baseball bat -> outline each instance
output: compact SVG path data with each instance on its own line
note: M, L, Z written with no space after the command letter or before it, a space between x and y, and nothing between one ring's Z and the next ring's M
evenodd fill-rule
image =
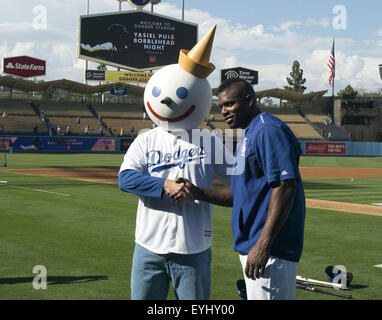
M342 289L346 289L346 284L333 283L329 282L321 281L313 279L307 278L297 275L295 279L301 282L310 284L323 286L333 288Z
M353 295L344 294L333 292L328 291L321 289L305 285L306 284L296 283L296 288L304 289L309 291L322 293L326 294L340 297L350 299L354 298L351 296Z

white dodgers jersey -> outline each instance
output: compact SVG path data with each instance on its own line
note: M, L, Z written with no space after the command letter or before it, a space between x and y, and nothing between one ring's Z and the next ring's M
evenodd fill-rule
M227 174L227 167L233 163L233 157L231 153L223 144L221 140L206 130L198 130L192 132L202 132L202 139L192 139L191 131L189 131L189 139L180 138L160 127L156 128L138 135L129 148L124 157L120 172L129 169L138 171L145 175L163 178L174 179L181 177L187 179L196 186L206 188L212 188L215 176L228 187L231 180ZM135 235L136 243L157 254L175 253L182 254L192 254L204 251L211 246L212 238L212 219L213 205L202 201L196 201L186 204L176 204L163 193L161 199L150 198L140 196L138 204Z

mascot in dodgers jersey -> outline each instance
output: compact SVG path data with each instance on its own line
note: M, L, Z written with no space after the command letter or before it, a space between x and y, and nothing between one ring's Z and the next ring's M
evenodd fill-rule
M147 113L157 127L138 135L127 151L119 172L119 189L139 195L136 223L134 252L131 276L131 299L167 299L170 280L177 298L190 300L210 298L211 251L212 234L212 204L200 201L181 202L177 200L186 199L191 200L185 183L176 183L176 178L186 178L198 187L211 188L215 176L228 186L230 182L227 173L228 164L233 164L232 156L219 139L206 130L197 129L209 113L212 103L212 92L207 77L216 67L209 61L216 28L216 24L190 51L180 50L178 63L164 67L153 75L145 88L144 101Z

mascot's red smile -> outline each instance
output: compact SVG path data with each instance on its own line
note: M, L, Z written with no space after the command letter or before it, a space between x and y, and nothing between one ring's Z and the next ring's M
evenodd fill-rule
M193 105L183 114L177 117L172 118L168 118L161 116L154 111L151 106L149 102L147 100L147 106L151 113L158 119L162 121L173 122L177 122L182 120L189 116L195 109L195 105Z

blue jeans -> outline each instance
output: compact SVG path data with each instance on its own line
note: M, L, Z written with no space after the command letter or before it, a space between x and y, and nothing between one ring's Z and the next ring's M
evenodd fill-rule
M180 300L210 300L211 259L211 248L196 254L177 254L173 253L165 254L156 254L136 244L134 252L131 277L131 300L164 300L167 298L170 282L171 280L176 298Z

